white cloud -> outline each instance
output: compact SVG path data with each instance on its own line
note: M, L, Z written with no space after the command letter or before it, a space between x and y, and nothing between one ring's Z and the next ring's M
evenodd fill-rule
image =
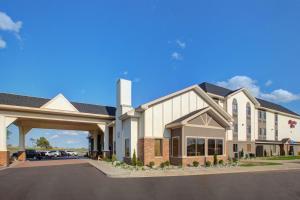
M186 43L177 39L176 42L176 43L180 48L184 49L186 47Z
M174 52L171 54L171 58L175 60L182 60L183 58L183 57L180 53L176 52Z
M268 80L265 84L266 87L268 87L272 85L274 83L270 80Z
M80 134L78 132L74 131L64 131L63 130L62 135L71 136L77 136Z
M123 74L125 76L129 75L128 74L128 71L124 71Z
M275 90L270 93L268 93L262 92L259 86L256 81L251 78L247 76L235 76L230 79L226 81L217 82L217 85L228 88L234 90L242 88L247 88L250 93L256 97L275 102L279 102L286 103L297 100L300 100L300 95L294 94L293 93L283 89L279 89Z
M300 95L297 95L290 92L286 90L280 89L276 89L278 90L275 90L269 94L265 93L263 93L259 96L264 99L271 100L269 101L281 102L285 103L293 101L298 100L300 99Z
M260 90L259 86L256 85L256 81L250 78L251 77L243 76L235 76L230 79L226 81L217 82L217 85L230 89L235 90L237 89L244 88L248 89L254 96L259 96Z
M6 46L6 43L0 36L0 49L3 48L7 47Z
M19 33L20 30L22 26L22 22L20 21L15 22L5 13L0 11L0 30L9 31L16 32L14 33Z
M50 139L54 139L59 138L59 135L56 134L56 135L51 136Z

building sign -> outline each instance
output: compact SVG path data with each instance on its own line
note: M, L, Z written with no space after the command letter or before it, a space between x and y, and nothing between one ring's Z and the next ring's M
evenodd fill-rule
M293 120L289 120L288 123L290 126L290 128L295 128L295 127L297 124L297 122Z

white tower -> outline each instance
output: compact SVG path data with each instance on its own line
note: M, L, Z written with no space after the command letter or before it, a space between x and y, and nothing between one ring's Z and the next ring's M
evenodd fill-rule
M123 160L124 155L125 155L123 138L124 134L123 135L122 121L119 119L121 115L125 114L127 112L132 109L132 99L131 90L132 84L130 80L120 79L117 82L117 92L116 90L117 95L116 104L117 108L116 113L116 121L115 125L116 131L116 155L118 160Z

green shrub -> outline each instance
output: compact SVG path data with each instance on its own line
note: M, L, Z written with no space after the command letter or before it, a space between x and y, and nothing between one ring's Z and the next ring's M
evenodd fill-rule
M137 166L140 167L144 166L142 161L138 160L137 162Z
M298 152L298 156L300 156L300 152Z
M113 153L111 160L113 162L117 161L116 155L114 154Z
M218 159L216 154L214 154L213 161L214 165L217 165L218 163Z
M223 165L224 163L224 161L223 160L219 160L219 165Z
M205 164L206 167L210 167L211 166L211 162L210 161L206 161Z
M133 156L131 160L131 165L136 166L137 164L137 159L135 150L134 148Z
M165 168L165 163L163 161L160 165L161 168Z
M233 163L239 162L238 161L238 159L236 158L234 158L232 159Z
M151 168L153 168L155 166L155 162L151 161L151 163L150 161L148 166Z
M197 161L193 161L193 165L194 167L198 167L199 166L199 162Z
M164 163L166 167L169 167L170 165L170 161L165 161Z

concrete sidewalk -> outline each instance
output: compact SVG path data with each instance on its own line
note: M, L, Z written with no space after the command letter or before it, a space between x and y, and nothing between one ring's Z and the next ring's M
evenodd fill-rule
M116 178L128 178L151 177L175 176L186 176L201 175L222 174L241 173L275 171L298 170L300 170L300 162L294 161L295 162L287 161L281 161L282 165L261 166L247 167L242 167L238 166L232 167L208 167L210 168L200 167L198 168L188 167L177 169L168 169L144 170L146 171L138 170L133 170L123 169L118 167L114 167L111 163L105 162L103 161L89 160L89 163L95 167L103 173L109 177ZM265 161L258 161L261 162L267 162ZM256 159L254 162L258 162Z

